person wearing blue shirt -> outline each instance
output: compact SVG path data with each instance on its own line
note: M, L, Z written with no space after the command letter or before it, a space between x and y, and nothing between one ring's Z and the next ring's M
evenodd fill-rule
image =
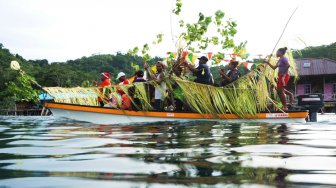
M199 62L199 66L196 68L194 68L191 64L187 64L187 68L196 76L196 78L195 82L198 83L210 85L212 84L211 78L211 74L209 66L207 65L208 59L207 57L203 56L199 58L198 57Z

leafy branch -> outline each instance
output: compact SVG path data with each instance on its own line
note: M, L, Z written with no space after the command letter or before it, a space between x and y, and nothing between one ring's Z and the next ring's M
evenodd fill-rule
M128 50L128 52L127 54L131 56L135 56L139 55L140 50L141 51L141 55L140 55L144 60L146 62L150 61L152 58L149 54L151 48L148 43L147 43L143 45L141 49L139 47L135 47L132 49ZM159 34L155 37L157 38L152 42L152 45L157 45L161 43L162 43L164 34Z
M182 1L183 0L177 0L175 4L175 8L171 11L176 15L179 15L182 9L182 4L183 6Z

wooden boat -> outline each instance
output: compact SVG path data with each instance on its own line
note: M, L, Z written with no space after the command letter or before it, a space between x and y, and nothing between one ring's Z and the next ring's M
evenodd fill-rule
M248 121L274 123L304 123L308 115L308 111L297 111L275 112L264 112L253 115L244 115L244 118L234 114L221 114L217 115L193 113L173 112L158 112L136 111L119 110L110 108L106 108L91 106L80 105L61 103L47 102L44 106L50 109L54 116L59 117L63 117L80 121L90 122L98 124L119 124L142 123L165 122L169 122L180 121L184 122L189 121L213 121L236 122L244 122Z

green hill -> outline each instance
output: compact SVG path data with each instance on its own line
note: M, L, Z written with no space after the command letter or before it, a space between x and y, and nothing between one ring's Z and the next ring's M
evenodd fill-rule
M329 45L325 45L312 47L307 47L301 50L296 50L293 54L293 55L295 59L302 58L328 58L334 60L336 60L336 42Z

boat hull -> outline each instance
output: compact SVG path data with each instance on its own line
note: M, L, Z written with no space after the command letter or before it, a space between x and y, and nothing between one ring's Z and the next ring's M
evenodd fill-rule
M142 123L164 122L185 121L183 122L194 121L213 121L236 122L246 122L251 121L256 122L279 123L306 123L305 119L308 115L308 111L295 111L283 113L282 112L266 113L260 113L256 115L246 115L243 117L233 114L226 114L216 115L192 113L159 112L128 111L118 110L109 108L105 108L89 106L75 105L71 104L51 103L46 103L45 106L50 109L55 117L62 117L71 119L81 121L89 122L99 124L119 124Z

